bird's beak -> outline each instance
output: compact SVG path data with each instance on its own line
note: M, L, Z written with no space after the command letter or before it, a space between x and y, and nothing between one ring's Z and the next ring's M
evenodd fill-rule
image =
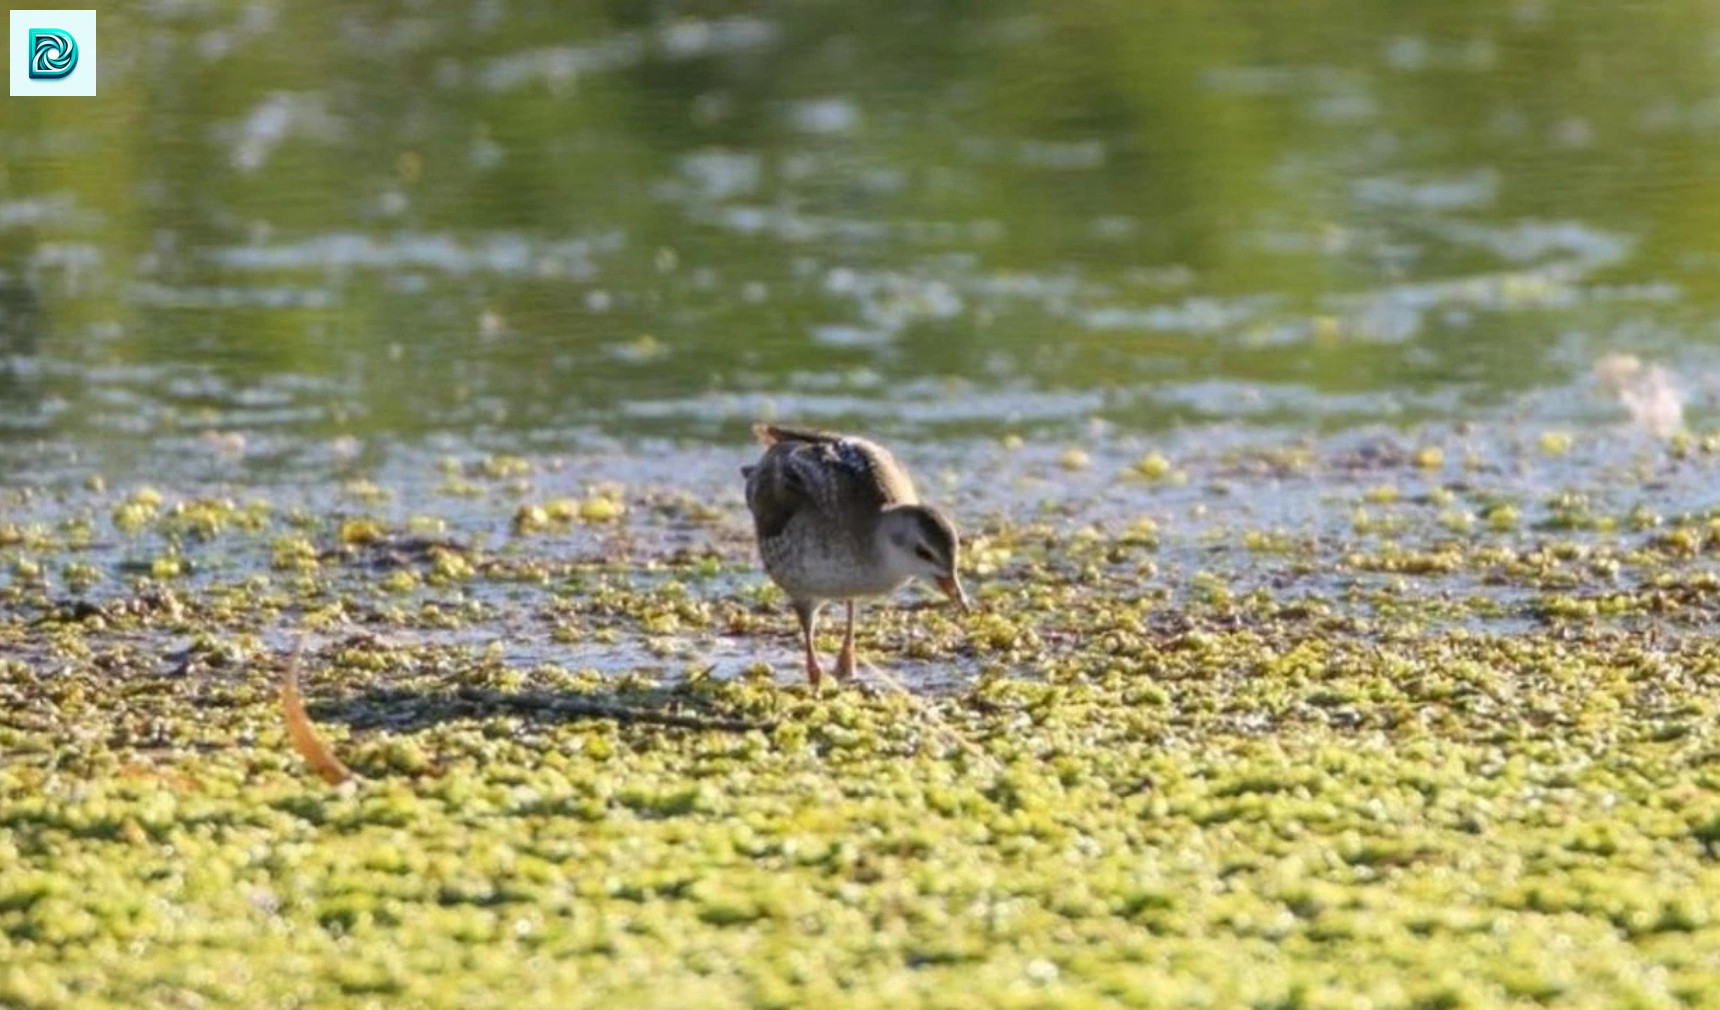
M940 577L935 580L937 586L944 594L959 605L963 612L971 611L970 601L958 577L952 574L946 577Z

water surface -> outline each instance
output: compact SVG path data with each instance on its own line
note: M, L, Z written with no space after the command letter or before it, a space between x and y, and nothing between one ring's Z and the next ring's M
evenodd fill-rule
M376 8L264 1L140 4L102 13L99 99L8 101L0 133L0 451L11 481L80 478L261 482L370 471L449 453L740 442L755 415L795 416L928 444L997 438L1194 437L1214 424L1291 438L1312 431L1484 420L1572 427L1618 425L1627 414L1589 378L1598 357L1620 350L1669 367L1697 427L1710 417L1720 213L1720 14L1707 4L1446 3L1418 11L1367 3L1067 4L1044 2L702 5L429 1Z

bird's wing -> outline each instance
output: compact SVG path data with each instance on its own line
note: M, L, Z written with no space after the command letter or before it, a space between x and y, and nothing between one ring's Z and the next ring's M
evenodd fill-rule
M808 506L809 502L804 490L784 467L781 453L773 448L755 465L743 467L747 504L754 517L758 537L766 539L779 535L796 514Z
M778 534L798 510L811 507L834 515L848 511L870 516L893 504L917 503L919 499L911 478L887 450L867 440L829 432L760 424L753 431L767 451L747 480L748 502L755 516L761 537Z

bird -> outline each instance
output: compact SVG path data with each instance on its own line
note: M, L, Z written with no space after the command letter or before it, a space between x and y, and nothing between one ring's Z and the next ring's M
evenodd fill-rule
M846 605L846 630L836 669L837 680L851 680L855 671L854 635L856 599L888 594L915 577L930 581L965 612L971 607L958 573L960 540L955 525L943 511L922 502L909 474L887 449L863 437L759 422L751 430L765 451L756 464L741 467L748 507L754 521L759 553L766 574L789 596L800 627L807 677L815 690L824 676L813 642L819 611L826 602L839 601Z

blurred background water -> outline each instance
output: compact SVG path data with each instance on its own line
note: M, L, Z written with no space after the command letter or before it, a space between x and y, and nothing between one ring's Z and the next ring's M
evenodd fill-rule
M1157 436L1215 425L1296 433L1488 419L1580 426L1619 424L1625 411L1592 388L1595 361L1622 350L1668 366L1697 426L1711 413L1710 375L1720 348L1720 6L1694 0L1595 4L1461 0L1436 4L998 0L721 3L418 0L396 3L158 0L101 8L99 99L7 99L0 115L0 463L8 483L99 473L277 481L427 450L560 451L587 445L743 441L746 421L768 413L933 442L1022 434L1075 439L1099 429Z

